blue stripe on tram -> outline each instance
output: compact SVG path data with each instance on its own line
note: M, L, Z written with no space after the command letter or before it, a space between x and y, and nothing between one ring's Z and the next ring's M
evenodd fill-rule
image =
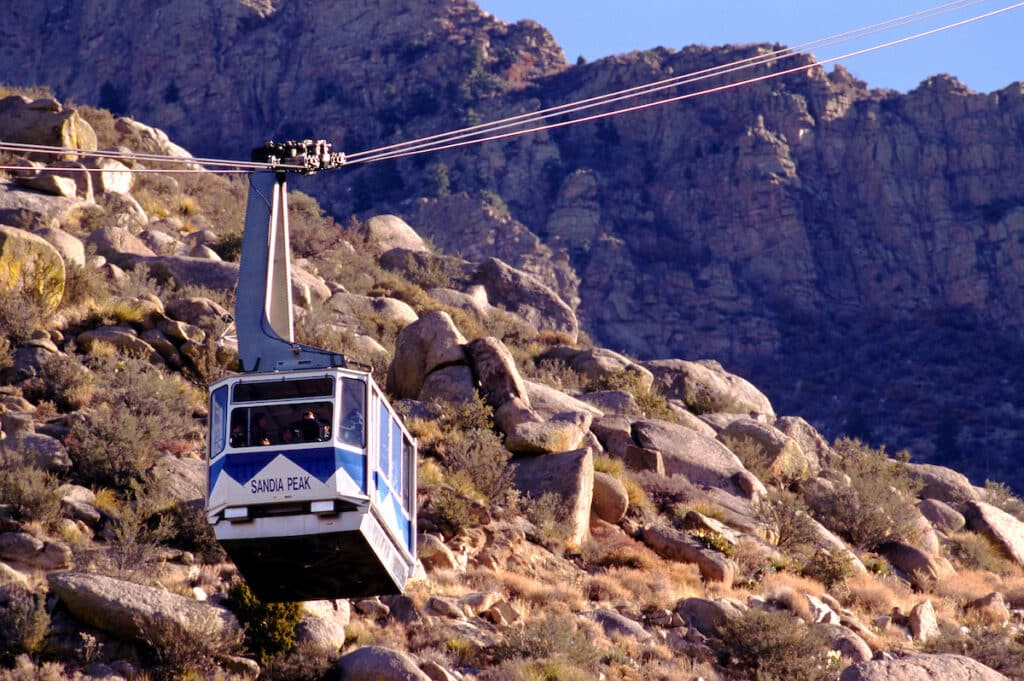
M229 454L211 465L211 486L219 475L221 470L237 482L243 485L258 474L278 456L282 456L295 464L324 484L339 468L343 468L359 487L365 491L365 456L330 447L323 447L308 450L275 450L267 452Z

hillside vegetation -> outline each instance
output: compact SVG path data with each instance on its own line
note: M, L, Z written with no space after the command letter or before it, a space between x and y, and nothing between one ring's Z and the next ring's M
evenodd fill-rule
M803 418L778 415L767 395L713 360L640 362L587 342L569 305L535 277L495 259L474 262L437 252L400 219L383 215L336 224L304 193L291 196L298 337L374 366L419 441L420 572L402 596L289 604L259 603L214 540L204 517L205 384L230 372L236 357L224 312L231 310L245 183L212 175L129 174L122 163L87 157L43 164L7 154L3 164L21 166L0 179L0 679L666 679L871 679L926 672L943 679L1020 678L1024 647L1024 503L997 482L979 488L951 469L918 464L853 438L827 443ZM68 109L42 92L0 100L0 107L48 122L38 145L73 130L83 149L115 146L171 155L183 154L160 131L95 108Z
M1024 326L1024 281L1021 267L1024 226L1024 86L1018 81L991 93L974 92L950 74L935 74L907 93L873 88L842 68L813 67L814 56L801 53L764 60L784 45L668 46L571 65L549 32L535 22L503 23L467 0L376 0L358 3L168 0L76 0L58 22L45 2L11 11L0 71L23 85L50 84L58 95L156 124L199 155L242 159L264 139L326 138L350 154L748 60L760 61L757 67L662 92L671 97L787 70L788 75L633 113L485 144L364 164L311 181L306 188L337 221L388 212L399 215L442 250L476 262L492 256L539 277L576 311L594 342L642 359L714 357L771 393L779 409L800 413L831 439L843 434L912 451L921 461L958 466L978 485L995 476L1024 493L1024 473L1016 461L1024 414L1015 394Z

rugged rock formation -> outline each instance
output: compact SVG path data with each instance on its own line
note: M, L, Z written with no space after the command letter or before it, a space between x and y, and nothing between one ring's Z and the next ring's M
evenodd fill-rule
M470 148L369 165L310 185L339 218L352 211L394 212L443 249L477 260L493 255L540 278L578 312L587 332L604 345L642 357L714 357L768 390L784 411L799 411L829 436L842 432L910 449L917 456L972 468L972 448L999 452L973 475L1014 479L1018 471L1004 462L1024 418L1003 378L1017 379L1024 290L1019 238L1024 229L1024 199L1019 180L1024 161L1024 91L1018 82L991 94L976 94L950 76L934 76L907 94L871 89L840 68L826 73L803 54L755 68L755 74L802 65L808 69L779 79L638 113ZM237 157L262 139L323 136L349 153L582 98L765 53L768 46L656 49L570 67L549 34L534 22L505 25L466 0L426 3L398 0L329 5L237 0L213 8L202 2L73 2L58 22L45 7L18 7L7 18L0 68L14 78L157 123L198 153ZM998 418L979 419L980 405L999 405ZM874 373L861 368L885 358Z

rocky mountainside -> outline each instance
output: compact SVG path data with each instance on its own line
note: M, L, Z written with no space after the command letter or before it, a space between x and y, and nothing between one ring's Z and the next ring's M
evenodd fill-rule
M850 438L827 442L807 420L781 411L762 390L713 361L668 359L640 362L582 339L574 309L536 275L493 257L461 258L438 253L400 217L383 214L337 226L310 197L294 192L290 203L296 262L293 274L297 339L372 365L419 442L418 569L403 595L271 605L256 600L213 539L202 508L205 489L206 383L236 369L237 353L224 314L232 305L244 184L211 175L145 173L163 165L89 156L98 145L189 159L161 130L99 110L16 94L0 99L0 127L8 139L73 149L57 160L5 153L0 181L0 680L229 679L388 681L650 680L783 678L795 681L939 678L949 681L1020 679L1024 646L1024 502L999 485L978 487L950 468L909 462Z
M990 94L972 93L950 76L935 76L910 93L872 90L842 70L813 69L787 77L635 114L461 150L378 163L319 179L310 189L337 218L386 210L402 216L444 250L469 257L496 256L540 276L577 310L585 330L601 343L638 357L713 357L770 389L785 408L805 413L829 436L844 432L911 450L918 459L960 464L977 481L998 476L1024 488L1015 459L1024 418L1016 393L1024 312L1020 239L1024 224L1024 96L1020 82ZM196 153L240 158L266 138L325 137L348 153L607 92L763 53L771 46L659 49L570 66L549 34L536 23L504 24L467 1L323 3L241 0L213 4L188 0L17 2L5 15L0 66L10 82L51 86L56 93L158 124ZM757 68L757 73L811 62L800 55Z

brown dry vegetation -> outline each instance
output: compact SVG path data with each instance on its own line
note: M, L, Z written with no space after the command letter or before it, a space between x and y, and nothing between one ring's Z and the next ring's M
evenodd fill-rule
M689 483L629 472L617 458L598 456L594 467L619 479L629 491L630 511L620 526L596 532L576 554L558 547L558 504L523 503L511 484L509 460L488 408L480 401L466 405L432 404L433 416L407 422L420 444L421 517L451 545L466 547L466 570L432 570L425 580L411 584L406 595L417 612L426 612L433 597L455 599L479 591L497 592L521 617L504 628L472 618L490 637L477 641L455 622L433 615L428 623L405 623L354 610L344 650L371 644L386 645L491 679L590 679L596 669L607 679L836 678L820 644L805 626L810 614L804 594L834 598L867 626L896 609L903 613L931 597L945 633L925 649L968 653L1010 674L1019 673L1006 661L1024 645L1018 636L966 618L964 603L997 591L1015 608L1024 608L1024 573L977 533L964 531L947 538L943 549L957 570L957 578L937 580L926 593L916 592L879 559L877 573L855 574L823 558L805 521L811 514L864 553L891 539L912 539L916 486L896 460L857 441L839 441L834 472L850 477L835 496L807 507L787 479L753 508L770 543L749 535L732 547L718 537L707 545L730 555L740 570L734 586L703 581L696 566L661 558L638 539L644 521L671 525L691 510L724 521L729 515ZM188 594L198 585L215 597L225 595L239 577L217 548L202 518L174 506L150 470L158 454L198 458L202 450L203 370L183 374L100 346L87 355L70 340L81 330L112 323L140 325L146 316L137 295L202 294L230 307L230 296L158 283L139 267L122 281L108 280L95 270L70 268L64 299L55 315L42 315L38 300L20 289L0 293L0 370L12 364L15 350L41 332L57 340L64 352L39 367L39 380L16 389L33 404L38 425L68 423L66 440L73 464L68 472L43 472L9 444L0 477L4 527L65 540L73 547L78 566ZM443 307L426 297L425 287L450 284L458 274L442 269L417 272L411 281L381 268L351 224L338 226L307 195L293 194L292 227L317 272L352 292L395 296L422 312ZM751 609L692 655L663 643L609 638L589 617L595 608L615 610L642 621L645 613L671 613L682 599L693 597L770 600L780 611ZM237 256L244 188L238 180L146 177L136 192L151 213L181 219L183 232L207 223L221 234L217 248L226 258ZM564 390L615 388L630 391L650 417L672 418L662 394L643 389L635 375L626 373L594 386L560 362L536 359L564 336L530 337L522 323L506 314L478 323L457 310L448 310L469 339L491 334L508 341L524 375ZM51 626L36 598L20 598L1 607L0 679L72 677L42 662L41 647ZM200 642L170 640L163 631L151 631L151 678L231 678L213 664ZM290 643L273 653L262 639L249 641L243 653L264 655L266 679L320 679L331 660ZM100 536L86 533L61 515L57 486L71 481L92 488L108 523ZM299 319L299 338L358 358L351 331L340 330L321 309ZM110 114L85 108L104 145L131 143L116 133ZM397 330L383 319L368 318L358 325L392 353ZM874 647L896 649L910 647L903 629L875 627ZM989 485L990 499L1012 513L1024 508L1005 488ZM194 575L178 560L185 550L200 563ZM475 561L481 542L494 551L494 562ZM746 457L756 472L756 454L744 443L731 443ZM13 659L20 653L35 655L35 662ZM289 620L283 615L273 624L287 630ZM971 623L966 635L954 625Z

